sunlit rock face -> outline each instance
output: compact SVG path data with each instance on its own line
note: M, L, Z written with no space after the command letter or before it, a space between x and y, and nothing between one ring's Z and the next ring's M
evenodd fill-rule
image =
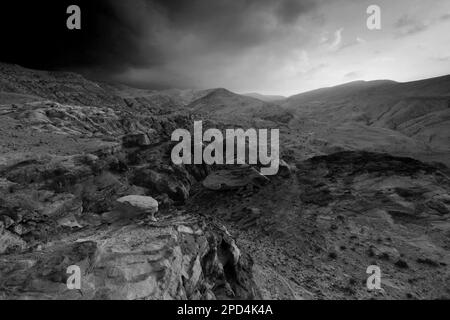
M2 291L0 296L5 299L122 299L128 300L155 299L184 299L257 298L254 294L257 290L251 276L251 262L247 257L242 256L231 238L222 231L201 229L196 221L187 216L167 216L158 224L145 224L122 227L104 226L96 230L88 230L77 232L56 243L45 244L33 253L0 256L0 268ZM81 267L81 290L69 290L66 283L68 277L67 268L72 265Z

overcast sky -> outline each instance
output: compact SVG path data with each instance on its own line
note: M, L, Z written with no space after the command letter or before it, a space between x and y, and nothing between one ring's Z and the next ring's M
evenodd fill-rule
M450 74L450 1L445 0L192 0L90 0L102 5L94 8L81 4L82 16L90 22L83 24L82 48L70 43L49 49L45 54L49 61L41 67L57 61L59 69L69 68L84 72L89 76L152 88L203 88L224 87L236 92L254 92L289 95L317 88L357 80L387 79L406 81ZM366 28L367 15L366 10L371 3L381 6L382 30L371 31Z

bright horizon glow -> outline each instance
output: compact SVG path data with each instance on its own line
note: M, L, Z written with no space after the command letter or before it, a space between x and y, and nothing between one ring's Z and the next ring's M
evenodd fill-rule
M280 22L269 5L253 12L239 31L249 38L246 43L240 34L234 34L232 38L222 39L218 31L199 30L187 25L186 30L175 29L164 17L159 17L163 35L156 39L152 38L152 44L159 44L167 59L162 65L131 67L114 76L114 80L136 86L149 88L152 83L166 83L168 87L201 89L216 88L226 88L234 92L289 96L324 87L330 87L362 79L366 81L385 79L401 82L406 82L450 74L450 0L397 0L377 0L381 10L382 30L369 30L366 25L368 15L365 11L372 1L337 0L331 1L323 0L288 23ZM207 20L207 26L214 22Z
M237 92L230 90L228 90L241 95L254 94L258 94L266 96L280 96L286 98L296 95L305 93L317 90L326 88L330 88L355 82L363 81L367 82L376 81L393 81L399 83L405 83L418 81L425 80L433 78L437 78L450 75L450 73L445 73L447 74L438 75L430 77L419 78L415 78L404 80L386 79L382 78L366 79L357 79L349 81L346 81L327 86L319 87L314 88L303 91L294 92L290 94L282 94L274 92Z

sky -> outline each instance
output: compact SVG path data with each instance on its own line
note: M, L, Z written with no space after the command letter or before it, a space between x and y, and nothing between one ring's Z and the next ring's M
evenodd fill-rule
M58 1L58 6L48 0L29 2L33 7L24 17L22 0L16 0L20 5L0 10L1 14L8 13L0 21L0 35L8 45L0 51L0 60L35 68L76 71L98 80L119 82L144 88L158 89L171 88L186 88L201 89L223 87L238 93L255 92L288 96L314 89L359 80L388 79L398 81L409 81L450 74L450 0L205 0L71 0L69 4L79 4L82 12L82 31L65 30L65 0ZM378 5L381 10L381 30L369 30L366 25L368 5ZM10 29L19 18L14 15L20 15L21 29Z

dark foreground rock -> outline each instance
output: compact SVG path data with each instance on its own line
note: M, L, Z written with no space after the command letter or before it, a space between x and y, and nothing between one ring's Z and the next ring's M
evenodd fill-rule
M251 274L252 260L240 251L226 231L212 227L200 228L201 222L187 215L166 215L159 223L154 223L143 221L137 225L117 226L119 225L103 226L74 233L62 239L46 243L33 252L0 256L0 298L5 299L178 299L249 299L258 297L258 291ZM81 290L69 290L66 283L69 276L67 270L72 264L81 268Z
M169 197L181 202L188 198L191 185L206 175L204 168L174 166L158 155L166 153L167 146L151 150L132 150L133 154L124 152L120 147L90 154L60 156L49 154L7 158L0 165L0 299L244 299L259 298L259 290L253 279L252 258L241 251L224 227L200 218L199 214L186 214L176 209ZM81 290L71 290L67 285L69 266L78 266L81 270ZM158 210L158 222L153 216Z

